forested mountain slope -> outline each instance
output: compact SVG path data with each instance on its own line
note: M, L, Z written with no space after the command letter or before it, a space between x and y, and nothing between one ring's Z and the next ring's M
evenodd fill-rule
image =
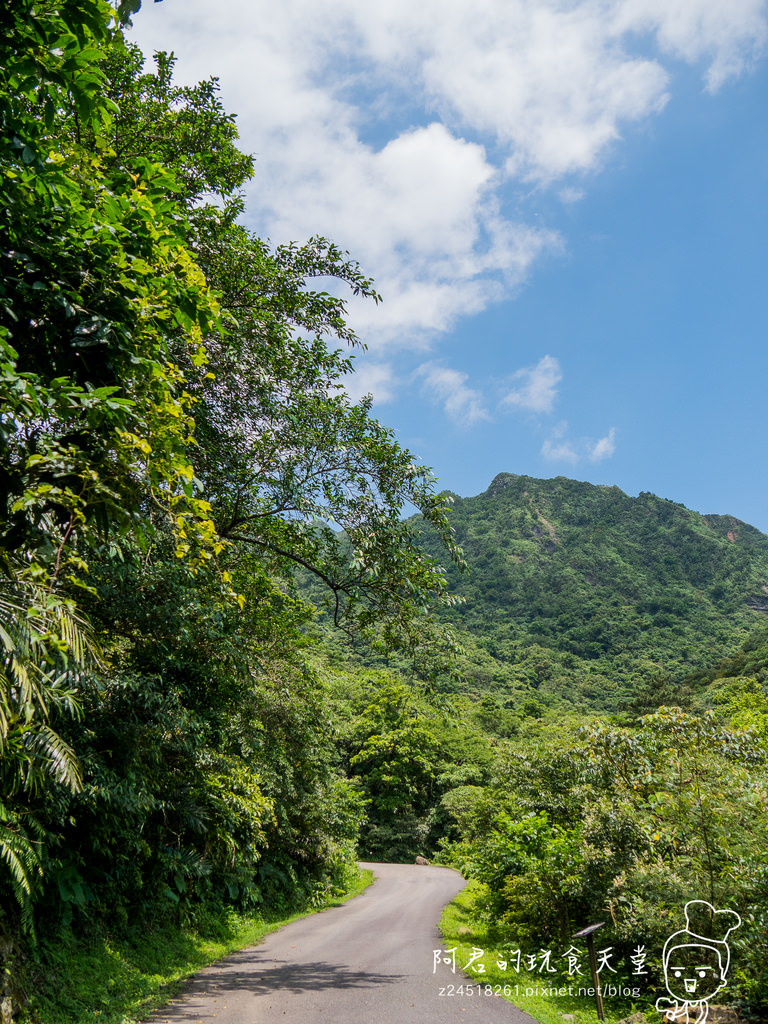
M630 705L638 691L653 681L660 694L685 697L682 681L696 668L713 664L735 652L754 631L765 625L768 608L768 536L728 515L703 516L646 492L633 499L616 487L597 486L560 477L545 481L503 472L480 496L455 499L450 519L470 570L462 575L454 565L446 568L452 587L466 602L442 613L462 632L469 652L462 666L472 689L505 691L516 704L530 698L532 687L546 703L559 698L598 709L620 710ZM437 546L425 531L425 547L436 554Z

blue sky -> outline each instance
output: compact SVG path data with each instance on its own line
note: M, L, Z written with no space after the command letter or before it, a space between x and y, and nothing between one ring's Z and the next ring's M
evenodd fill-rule
M219 76L225 107L238 114L242 148L256 156L256 175L248 194L247 224L276 242L325 234L349 250L375 278L385 300L380 307L350 305L350 315L368 349L350 386L352 394L374 393L376 415L439 476L440 486L464 495L480 493L499 471L546 477L561 475L659 494L703 513L730 513L768 532L768 467L764 449L768 321L768 74L765 0L423 0L364 5L348 0L218 0L165 0L145 7L135 19L134 37L145 50L174 50L180 81Z

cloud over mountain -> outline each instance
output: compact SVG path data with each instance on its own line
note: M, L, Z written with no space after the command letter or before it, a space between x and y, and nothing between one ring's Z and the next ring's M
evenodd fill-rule
M277 6L262 0L224 0L213 8L206 0L186 0L183 6L167 4L137 18L137 33L144 46L184 49L183 74L190 79L219 73L227 106L237 111L244 144L256 156L256 176L248 194L248 216L256 229L278 241L325 233L354 253L375 277L386 303L375 314L354 304L350 314L372 344L428 347L460 317L476 313L521 285L535 260L562 244L557 231L512 212L509 189L525 181L577 191L567 180L596 170L627 127L661 110L668 99L675 60L703 64L706 85L712 91L743 70L763 48L767 33L763 0L693 0L672 4L662 0L441 0L390 0L388 4L362 5L352 0L285 0Z

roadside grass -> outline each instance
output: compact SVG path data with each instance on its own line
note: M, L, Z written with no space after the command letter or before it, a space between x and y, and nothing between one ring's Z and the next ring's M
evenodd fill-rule
M550 976L514 969L510 962L504 971L497 964L497 960L504 962L505 958L497 938L490 933L487 925L476 917L475 904L480 884L472 881L445 910L439 926L444 940L444 950L456 949L456 974L452 974L448 965L439 974L441 987L456 998L485 998L485 993L501 996L543 1024L600 1024L593 995L577 996L578 987L592 988L589 977L572 981L564 974ZM633 1014L650 1010L653 1004L647 997L644 1001L641 997L635 1000L604 997L605 1022L615 1024ZM474 961L475 966L481 963L485 966L485 973L474 974L471 965L467 972L461 971L478 949L485 953ZM473 995L468 995L467 984L472 988Z
M330 898L321 904L282 915L267 913L250 917L230 914L194 928L165 927L138 930L117 940L103 935L86 939L65 933L54 941L43 938L31 974L36 980L35 991L28 991L29 1006L19 1020L19 1024L139 1024L176 995L185 980L202 968L237 950L260 943L267 934L295 920L343 903L364 890L373 880L373 872L361 870L344 896Z

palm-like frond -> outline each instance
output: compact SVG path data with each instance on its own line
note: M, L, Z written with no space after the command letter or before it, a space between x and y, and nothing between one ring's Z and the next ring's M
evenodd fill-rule
M35 790L42 781L41 776L52 776L59 782L75 792L81 788L82 778L79 765L74 750L52 729L46 724L36 727L28 727L24 735L24 743L31 756L26 778L26 789Z
M0 577L0 755L14 760L14 765L5 765L5 774L11 790L37 788L47 775L72 789L80 788L80 775L74 751L48 724L53 709L79 715L76 690L79 674L87 667L98 663L98 650L87 622L76 610L73 603L35 581L18 576L14 578Z
M32 894L34 883L42 874L41 864L33 843L19 827L11 811L0 802L0 859L8 868L13 894L20 907L22 924L28 931L33 932L32 911Z

